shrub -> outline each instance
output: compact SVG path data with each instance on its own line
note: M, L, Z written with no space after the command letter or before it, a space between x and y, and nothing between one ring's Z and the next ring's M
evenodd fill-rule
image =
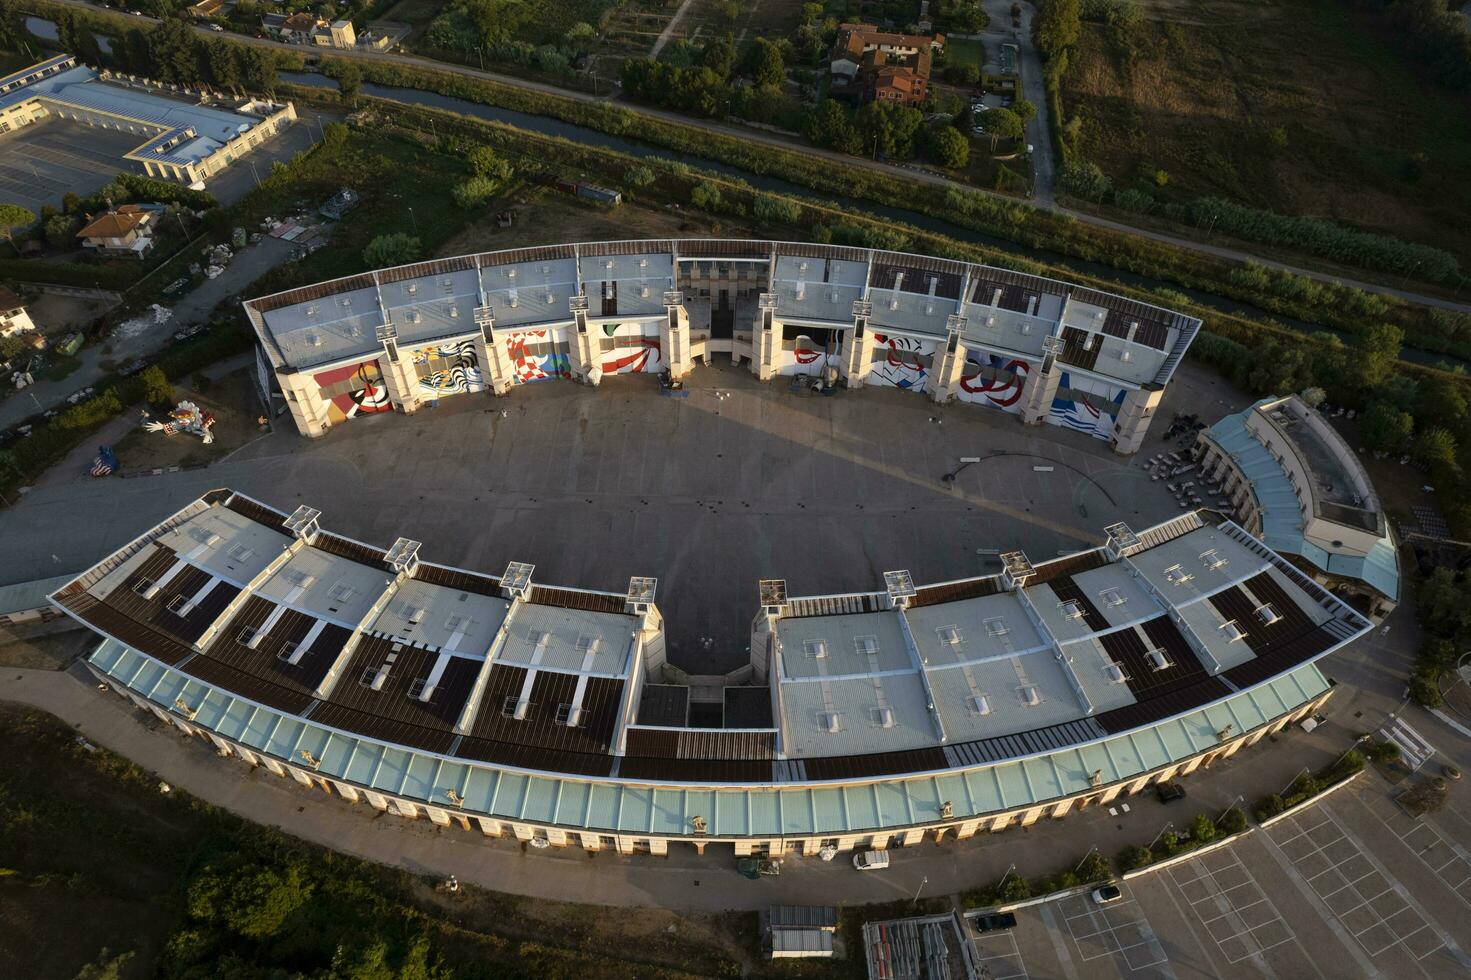
M706 181L698 184L691 190L690 197L691 203L696 207L710 213L718 213L722 207L722 196L719 188L710 182Z
M625 174L624 180L627 185L634 188L642 188L652 185L656 178L652 168L642 164L629 167Z
M1253 807L1253 814L1259 822L1279 814L1287 809L1287 804L1281 795L1274 793L1259 800Z
M1108 880L1113 877L1113 871L1107 859L1095 850L1088 855L1078 866L1077 874L1081 881L1090 883Z
M794 225L799 222L801 215L801 207L793 200L766 195L762 195L755 200L753 210L755 217L764 223L771 224Z
M1142 868L1154 862L1155 856L1149 848L1136 845L1130 845L1122 850L1117 857L1117 864L1121 872L1126 872Z
M139 375L144 391L144 400L151 406L158 409L173 408L174 404L173 387L162 368L155 364L148 367Z
M455 186L451 194L459 208L467 210L479 208L496 196L500 189L500 182L483 176L475 176Z
M1218 834L1216 826L1210 815L1206 813L1200 813L1192 822L1189 832L1191 840L1198 844L1205 844L1214 841Z
M1382 764L1388 764L1398 761L1401 756L1401 750L1399 745L1392 741L1371 741L1368 745L1367 753L1373 760Z
M371 268L375 269L406 264L417 260L422 252L422 244L419 238L401 232L382 235L375 238L364 248L363 255L364 262Z
M1245 830L1247 826L1247 819L1245 813L1238 807L1233 806L1224 813L1220 819L1219 824L1220 830L1227 836L1239 833Z
M997 896L1000 901L1005 902L1023 901L1031 896L1032 892L1029 882L1018 874L1010 874L997 890Z

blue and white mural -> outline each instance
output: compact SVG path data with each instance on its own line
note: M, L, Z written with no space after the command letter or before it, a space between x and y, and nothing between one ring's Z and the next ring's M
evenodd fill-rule
M1112 386L1100 381L1082 378L1064 370L1059 383L1058 394L1054 399L1048 417L1049 422L1105 440L1111 439L1115 418L1129 389ZM1088 401L1072 396L1085 393L1111 404L1111 410L1101 411Z

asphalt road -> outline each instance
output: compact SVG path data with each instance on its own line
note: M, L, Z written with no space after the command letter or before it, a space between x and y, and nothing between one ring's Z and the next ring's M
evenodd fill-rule
M1471 305L1415 292L1311 270L1229 248L1129 226L1082 212L1071 211L1049 202L1045 194L1033 203L1037 206L1066 213L1078 221L1233 260L1250 261L1325 282L1334 282L1427 305L1471 313ZM641 105L636 107L619 102L626 109L666 121L731 136L749 142L799 150L806 155L903 176L916 181L984 193L992 193L922 169L901 167L828 151L758 129L692 117ZM588 103L607 102L607 98L521 78L459 66L421 57L381 52L330 50L314 51L352 59L387 62L461 74L509 86ZM302 52L303 47L233 34L234 40L258 46ZM80 0L54 0L64 5L93 9L97 6ZM203 27L193 28L203 38L213 37L215 33ZM1045 99L1039 100L1039 122ZM1030 72L1040 80L1041 72Z

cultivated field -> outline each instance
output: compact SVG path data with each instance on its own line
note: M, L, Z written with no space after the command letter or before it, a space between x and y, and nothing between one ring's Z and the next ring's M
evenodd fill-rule
M1064 119L1082 118L1082 151L1122 188L1150 184L1161 167L1169 174L1164 194L1181 199L1213 194L1281 212L1318 216L1469 255L1471 245L1471 105L1423 80L1405 54L1377 31L1374 21L1336 0L1141 0L1147 15L1128 46L1100 23L1087 22L1064 88Z

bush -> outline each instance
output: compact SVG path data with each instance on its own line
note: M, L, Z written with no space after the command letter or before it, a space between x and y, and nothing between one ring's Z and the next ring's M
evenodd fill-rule
M144 399L150 406L160 410L173 408L175 404L172 385L161 367L155 364L146 368L139 376L144 392Z
M475 176L457 185L451 193L458 207L467 210L475 209L483 206L499 193L501 182L482 176Z
M1247 828L1247 819L1245 813L1238 807L1233 806L1224 813L1220 819L1219 824L1220 830L1227 836L1240 833Z
M706 181L695 186L690 193L690 201L695 207L710 213L718 213L722 208L722 197L720 189L710 182Z
M1136 845L1130 845L1122 850L1117 857L1117 862L1120 872L1124 873L1144 867L1154 862L1155 856L1149 848Z
M1401 750L1399 745L1392 741L1370 741L1368 745L1367 753L1374 761L1383 764L1390 764L1398 761L1401 756Z
M654 172L649 166L639 164L628 168L624 178L626 184L633 188L642 188L652 185L656 179Z
M768 195L762 195L756 199L753 210L754 216L760 221L767 224L794 225L798 223L801 217L801 208L795 201Z
M1113 877L1113 871L1107 859L1095 850L1091 852L1078 866L1077 872L1078 876L1083 882L1092 883L1109 880Z
M364 248L363 255L364 262L371 268L377 269L410 263L418 259L422 253L422 244L419 238L401 232L377 236Z
M1197 844L1203 845L1214 841L1219 834L1214 821L1209 814L1201 813L1192 822L1189 832L1191 840Z
M1262 821L1279 814L1287 809L1287 804L1281 795L1274 793L1259 800L1253 807L1253 814L1258 822Z

